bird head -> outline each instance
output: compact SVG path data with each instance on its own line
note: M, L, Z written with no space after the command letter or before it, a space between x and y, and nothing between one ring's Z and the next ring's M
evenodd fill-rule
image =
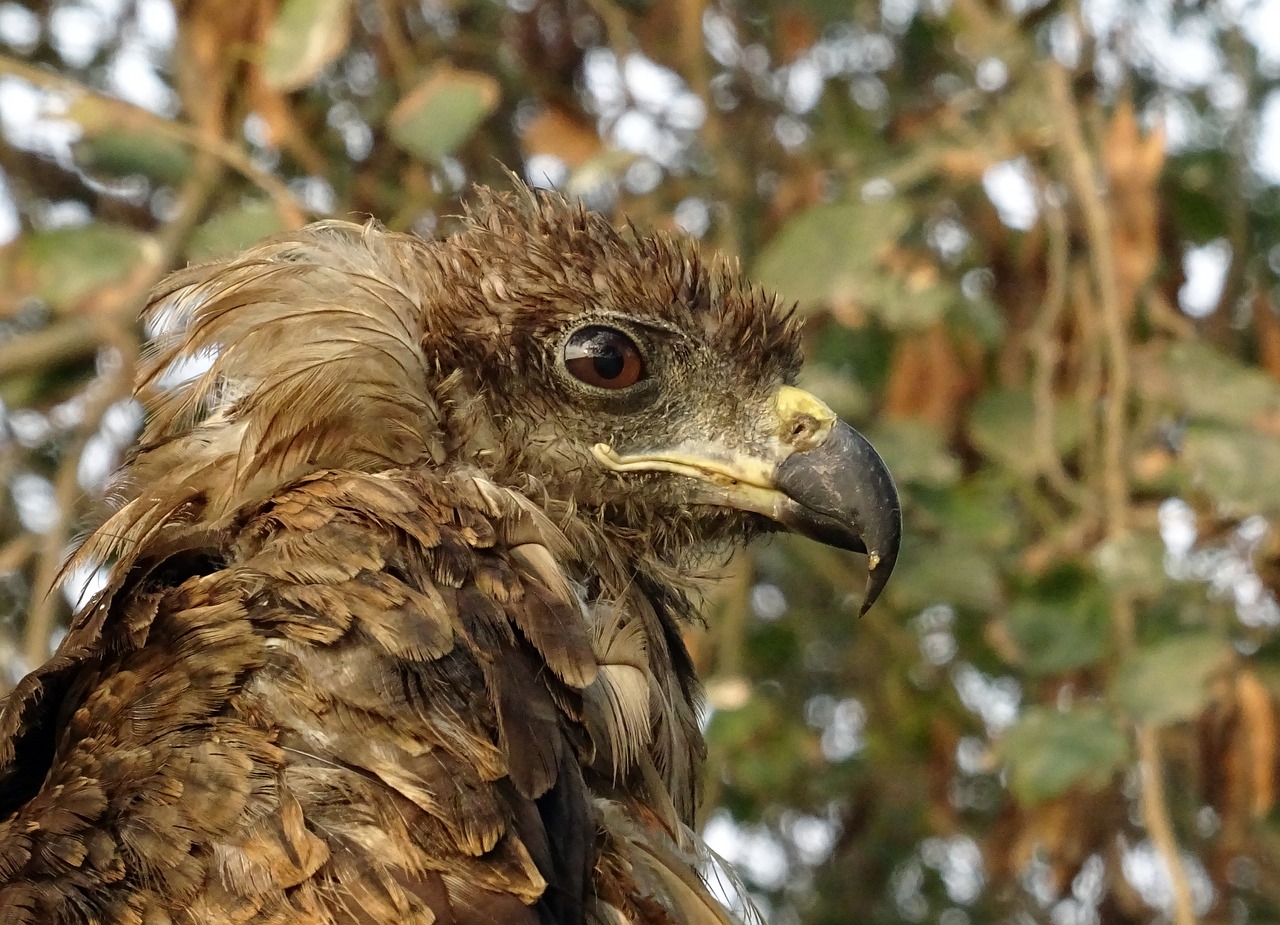
M901 527L900 507L892 477L871 444L818 398L793 385L801 363L798 323L773 297L746 282L736 266L723 259L704 260L687 237L615 228L600 216L548 194L484 195L468 219L468 230L447 240L438 252L449 303L429 315L423 346L434 345L440 366L459 370L470 394L486 396L483 405L463 403L475 417L471 447L475 462L501 479L535 478L548 495L620 532L627 540L668 558L721 550L763 530L785 529L868 555L870 576L864 611L881 592L897 558Z
M479 191L459 233L431 242L345 222L321 222L268 240L227 261L190 267L164 280L143 317L155 336L136 393L148 416L139 445L112 492L123 507L82 555L110 561L146 525L176 515L194 524L225 523L290 482L318 470L469 466L611 536L636 556L680 567L739 544L760 531L785 529L866 554L871 568L867 604L880 593L896 560L901 528L898 497L886 467L867 441L818 399L794 385L801 362L798 323L725 259L703 259L694 242L683 236L615 228L602 217L548 193Z

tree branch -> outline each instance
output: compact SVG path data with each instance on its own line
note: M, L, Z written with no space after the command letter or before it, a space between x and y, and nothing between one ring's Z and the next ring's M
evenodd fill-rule
M241 148L221 138L213 137L129 103L103 94L65 76L33 66L6 55L0 55L0 75L16 77L42 89L66 95L74 100L90 100L107 111L111 124L148 131L213 156L257 186L270 197L283 223L290 228L299 227L307 221L309 213L280 179L256 166Z

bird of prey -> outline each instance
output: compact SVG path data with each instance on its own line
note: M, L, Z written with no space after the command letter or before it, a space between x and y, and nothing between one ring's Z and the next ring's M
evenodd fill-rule
M144 317L154 340L135 391L148 422L116 488L117 504L71 563L106 569L106 586L81 609L53 658L18 684L0 712L0 921L7 925L230 925L235 922L286 925L706 925L731 922L700 875L703 854L693 830L704 744L698 727L699 689L680 631L695 615L691 588L707 564L760 533L783 528L869 556L869 602L880 592L897 556L901 515L891 477L867 441L793 381L800 364L797 323L724 260L703 258L688 239L621 227L549 193L478 191L457 235L437 241L331 220L271 239L232 259L177 271L155 290Z

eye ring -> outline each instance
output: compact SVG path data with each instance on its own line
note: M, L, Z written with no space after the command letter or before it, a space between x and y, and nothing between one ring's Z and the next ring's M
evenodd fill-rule
M563 364L566 371L577 380L589 386L605 390L618 391L630 388L645 379L647 374L644 356L632 338L620 330L602 325L587 325L572 333L566 342L563 351Z

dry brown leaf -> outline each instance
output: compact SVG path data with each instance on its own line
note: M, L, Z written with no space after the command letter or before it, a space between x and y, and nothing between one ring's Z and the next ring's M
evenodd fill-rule
M1165 476L1175 461L1175 455L1166 447L1154 446L1140 452L1133 458L1131 469L1134 476L1141 482L1150 483Z
M776 22L776 49L779 61L784 65L792 63L808 51L818 40L818 30L811 14L806 10L796 6L787 6L778 12Z
M1274 379L1280 380L1280 319L1268 292L1261 289L1253 300L1253 312L1254 330L1257 341L1260 367Z
M917 249L903 246L894 240L885 243L877 252L877 258L881 266L890 273L902 279L908 290L913 292L936 284L940 275L937 265L931 256Z
M580 117L555 104L545 108L527 124L520 138L526 156L539 154L556 156L573 171L604 151L604 144L593 126Z
M1040 804L1029 810L1022 810L1011 824L1012 832L1003 865L1010 871L1025 872L1032 863L1047 862L1048 886L1055 896L1067 890L1089 856L1104 852L1114 841L1115 826L1122 824L1125 807L1115 787L1088 797L1088 811L1082 811L1082 793L1069 792L1059 799Z
M1138 293L1150 278L1159 258L1158 185L1165 158L1165 132L1161 125L1143 135L1140 131L1131 101L1125 100L1117 107L1101 144L1102 165L1106 174L1111 208L1112 235L1120 303L1126 314L1132 313Z
M989 151L965 148L954 148L941 153L938 160L939 171L950 179L958 181L979 181L988 169L999 160Z
M275 3L270 0L254 0L238 3L212 3L189 1L176 5L179 19L178 48L174 56L178 88L186 108L191 111L192 121L207 132L220 136L226 128L225 116L229 99L239 85L236 75L243 61L243 49L256 45L274 13Z
M1252 812L1256 819L1267 815L1275 804L1277 741L1275 705L1268 690L1252 671L1245 670L1236 676L1235 691L1239 706L1248 764Z
M959 418L961 411L978 384L980 347L948 329L944 323L939 322L919 332L900 337L896 345L885 394L885 413L892 418L918 418L929 422L948 433Z

